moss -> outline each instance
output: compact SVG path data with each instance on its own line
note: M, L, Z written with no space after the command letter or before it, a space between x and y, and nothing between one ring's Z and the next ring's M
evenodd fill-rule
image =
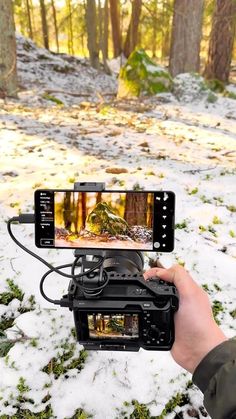
M214 216L212 221L214 225L215 224L223 224L223 223L218 216Z
M211 203L211 200L204 195L201 195L200 198L203 203Z
M236 320L236 309L232 311L231 310L230 314L234 320L235 318Z
M8 285L9 291L5 292L0 294L0 304L4 304L7 305L15 298L22 302L24 295L24 294L20 288L15 284L13 280L9 279L6 280L6 281Z
M145 404L141 404L136 400L132 400L132 404L134 407L134 409L129 418L132 419L151 419L150 412L146 405Z
M161 415L156 418L161 419L162 419L168 414L174 411L174 409L178 406L183 406L189 403L189 398L188 394L177 393L177 394L170 399L161 413Z
M73 416L69 419L88 419L93 417L94 416L84 411L83 409L79 408L75 411L75 412Z
M210 293L210 290L208 284L203 284L202 287L206 292Z
M218 286L219 285L215 283L213 284L216 291L222 291L222 289Z
M175 229L185 229L187 226L187 222L188 221L184 220L180 223L178 223L175 225Z
M22 376L21 378L20 376L19 381L17 385L17 389L20 394L25 393L23 392L28 392L30 390L29 386L26 385L26 382L24 378Z
M72 369L76 369L80 372L84 366L84 364L88 355L87 351L85 350L81 350L78 358L73 358L74 354L75 347L75 343L71 344L65 344L64 347L64 352L56 358L55 357L51 359L47 365L41 370L46 373L49 374L53 373L56 379L60 376L67 373L68 371ZM71 358L71 362L65 362L70 360Z
M225 86L223 82L217 79L210 79L212 80L208 80L205 82L207 87L214 92L219 93L224 93L225 91Z
M197 193L198 191L198 187L196 187L187 193L190 195L193 195Z
M18 406L17 411L15 414L11 416L7 415L2 415L1 414L0 419L10 419L8 418L15 419L54 419L55 417L53 414L52 408L49 404L43 411L36 413L34 413L27 409L22 409L19 407Z
M169 73L163 68L159 67L156 63L152 61L143 49L139 49L132 52L125 65L120 71L119 80L118 97L137 97L142 94L149 95L153 95L159 93L170 91L172 86L172 79Z
M213 92L209 92L207 98L207 102L210 103L215 103L218 99L218 98Z
M227 208L229 211L235 213L236 211L236 206L232 205L228 205Z
M218 318L219 314L222 312L224 312L224 310L223 306L221 302L217 300L214 300L213 303L212 308L213 316L215 320L218 325L220 324L220 322Z

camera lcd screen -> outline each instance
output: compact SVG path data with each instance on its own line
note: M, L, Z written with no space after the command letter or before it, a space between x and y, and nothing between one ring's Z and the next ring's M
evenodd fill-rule
M105 314L95 313L93 314L87 314L88 320L89 337L96 339L115 339L113 338L122 339L139 339L139 319L138 314Z
M63 190L36 190L35 195L35 224L36 246L42 247L97 249L109 249L151 251L155 250L162 251L172 251L174 246L174 208L175 196L173 192L162 191L156 192L133 191L125 192L121 191L85 192Z

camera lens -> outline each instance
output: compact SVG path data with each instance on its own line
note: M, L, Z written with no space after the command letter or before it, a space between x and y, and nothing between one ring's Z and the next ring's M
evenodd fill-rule
M131 251L127 252L123 251L116 251L108 250L104 252L104 260L103 265L104 269L108 272L113 272L123 274L133 274L131 275L139 274L143 272L144 260L141 252L135 251Z

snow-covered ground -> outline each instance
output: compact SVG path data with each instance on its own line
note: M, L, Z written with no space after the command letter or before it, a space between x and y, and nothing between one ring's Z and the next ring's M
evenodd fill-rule
M202 393L188 382L192 377L172 360L170 353L141 351L137 353L89 352L86 358L80 345L75 343L72 331L74 325L72 315L67 309L56 308L45 301L39 293L39 281L45 270L44 266L17 247L7 234L6 219L21 212L32 212L34 190L38 188L72 188L74 181L102 181L111 189L133 189L134 185L149 189L173 190L176 195L176 239L174 253L160 255L162 263L168 267L177 262L185 266L192 274L196 281L207 289L218 320L228 337L235 336L236 296L235 273L236 267L236 100L218 96L216 103L208 103L206 99L178 101L170 94L140 101L114 102L105 93L113 94L116 90L116 79L93 71L85 61L53 55L18 37L18 65L21 90L19 100L0 102L0 224L1 294L12 293L17 297L7 304L0 304L1 321L8 338L17 341L5 357L0 357L0 413L6 419L27 409L36 414L28 417L40 417L35 413L45 411L45 418L93 418L98 419L143 418L158 417L171 399L174 411L165 414L168 418L193 416L194 408L200 418L204 417ZM33 225L16 225L13 232L27 246L53 264L69 263L73 259L72 250L40 250L35 247ZM54 275L46 284L46 291L53 298L59 298L67 288L67 280ZM66 106L56 104L45 96L48 90ZM177 393L184 394L181 408L176 401ZM15 284L25 295L20 298L15 289ZM134 409L142 411L138 416L130 416ZM80 372L79 362L84 366ZM183 416L176 416L181 410Z

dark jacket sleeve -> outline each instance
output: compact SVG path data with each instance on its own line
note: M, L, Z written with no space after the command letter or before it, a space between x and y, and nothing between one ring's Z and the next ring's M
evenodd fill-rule
M204 394L204 405L212 419L236 419L236 338L226 341L217 346L206 355L197 367L193 375L193 381Z

